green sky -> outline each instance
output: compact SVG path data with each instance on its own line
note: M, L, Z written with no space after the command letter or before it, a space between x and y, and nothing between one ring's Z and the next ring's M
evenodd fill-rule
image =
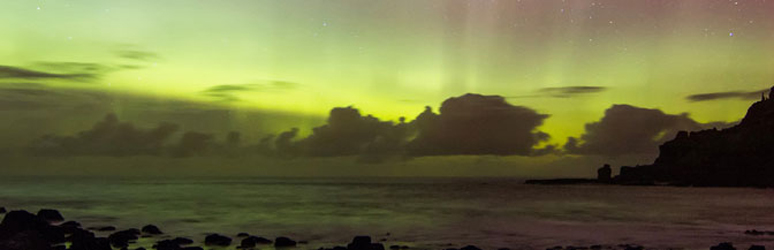
M392 120L404 115L411 120L428 105L437 108L444 99L469 93L505 96L510 104L529 107L550 116L539 129L551 135L550 143L563 144L569 136L579 137L584 131L584 124L599 120L612 104L627 104L639 107L656 108L670 114L688 113L697 122L740 120L751 101L749 92L764 90L774 83L774 1L698 1L607 1L539 0L488 1L400 0L394 1L240 0L216 1L207 0L121 1L89 0L25 0L0 2L0 65L52 73L90 72L95 77L58 79L5 77L4 84L37 83L48 89L69 89L170 100L229 108L243 112L262 112L285 116L276 122L262 121L259 133L275 133L295 125L307 130L321 122L331 108L351 105L376 117ZM748 93L701 101L688 100L689 95L733 91ZM94 117L80 121L57 124L74 132L94 122ZM253 121L234 116L222 122L243 130ZM104 109L122 115L125 102ZM596 87L596 91L573 92L567 87ZM19 122L26 112L8 113ZM142 119L142 113L126 114L122 117Z

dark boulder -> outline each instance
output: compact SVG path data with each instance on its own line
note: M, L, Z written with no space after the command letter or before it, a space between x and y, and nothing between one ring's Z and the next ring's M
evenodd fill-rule
M17 210L9 212L5 215L3 219L0 223L0 240L5 238L9 238L22 231L31 230L35 231L48 226L48 224L33 214L23 210Z
M52 244L56 244L65 242L65 231L63 228L55 226L50 226L50 225L38 231L48 242Z
M194 241L190 239L181 237L177 237L173 239L172 240L172 241L179 245L186 245L194 243Z
M79 222L73 221L68 221L58 225L61 227L65 227L80 228L82 226Z
M29 234L19 239L27 239L31 237L31 235L40 235L48 244L54 244L64 242L64 231L60 228L56 226L52 226L46 221L33 214L23 210L18 210L7 213L0 224L0 241L14 237L17 234L27 231L33 231L38 234Z
M240 248L254 248L256 245L257 244L254 239L256 237L252 236L250 237L248 237L242 240L240 244Z
M348 250L370 250L372 242L371 237L369 236L355 236L352 241L352 242L347 245Z
M88 238L95 238L95 234L91 232L83 229L77 228L76 228L72 230L66 238L67 243L68 242L72 242L77 241L81 239Z
M765 246L759 245L751 245L751 247L747 250L765 250Z
M79 230L81 230L81 226L80 223L73 221L69 221L59 225L59 227L63 230L64 234L70 235Z
M242 240L240 246L243 248L252 248L259 244L270 244L273 242L270 240L262 237L250 236Z
M42 209L38 211L37 216L46 221L51 222L59 222L64 221L64 217L61 215L59 211L52 209Z
M277 237L274 242L274 246L277 247L295 247L297 244L297 242L287 237Z
M14 235L4 240L0 240L0 249L7 250L50 250L52 249L49 243L47 243L45 238L39 232L30 230L25 230Z
M108 239L111 245L118 248L125 247L132 241L139 239L140 231L137 229L128 229L113 233L108 236Z
M147 225L141 228L141 230L142 233L150 234L155 235L163 234L163 233L157 226L153 225Z
M161 240L163 241L158 241L154 246L155 249L158 250L177 250L181 249L181 248L180 244L179 244L173 240Z
M384 246L380 243L372 243L371 238L370 236L358 236L354 237L351 243L347 245L347 249L350 250L384 250Z
M110 243L108 239L103 237L96 237L92 234L81 234L81 236L73 239L69 250L112 250Z
M324 248L322 247L317 250L347 250L347 248L342 246L335 246L332 248Z
M251 236L247 233L245 232L241 232L237 234L237 237L246 237Z
M5 207L0 207L0 214L6 213L7 211Z
M481 250L481 249L475 246L471 245L468 245L464 247L459 250Z
M232 240L231 238L221 235L217 234L212 234L205 237L205 245L225 246L229 246L231 244Z
M94 228L96 230L101 232L112 231L116 230L116 227L112 226L106 226L102 227Z
M732 245L733 244L728 242L724 242L710 248L710 250L736 250L736 248Z

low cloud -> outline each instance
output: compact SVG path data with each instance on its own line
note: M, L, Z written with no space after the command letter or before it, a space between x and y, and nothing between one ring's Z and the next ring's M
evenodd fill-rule
M120 122L115 114L109 114L103 120L96 123L91 129L80 132L72 136L46 135L37 140L30 149L34 154L67 156L78 155L130 156L139 155L162 155L165 141L180 127L175 124L163 123L152 129L142 129L129 122Z
M118 50L115 52L117 56L121 57L121 58L140 61L149 61L161 59L160 55L156 53L148 51L133 49L124 49L122 50Z
M137 127L151 127L163 121L179 124L188 131L200 131L216 135L219 142L228 131L242 131L242 138L246 144L257 141L269 133L293 126L312 126L324 122L324 117L293 114L266 110L237 109L222 105L194 102L169 98L162 98L124 93L114 93L83 89L57 88L38 83L17 82L15 83L0 83L0 132L0 149L25 147L40 137L47 134L71 134L89 127L97 120L102 119L107 113L120 113L122 119L132 121Z
M658 146L667 141L673 139L677 132L684 130L692 131L716 127L723 128L733 125L729 123L722 123L718 122L706 124L702 124L691 119L687 113L675 115L665 113L657 109L649 109L625 105L614 105L606 110L603 119L585 125L585 132L578 138L570 137L564 147L565 151L571 154L594 155L606 155L611 156L633 154L658 154Z
M506 97L509 98L533 98L542 97L565 98L570 98L598 93L606 91L609 88L600 86L568 86L564 87L551 87L538 89L535 93L527 95L514 96Z
M320 157L358 156L365 161L379 161L385 157L401 154L409 135L408 126L402 118L398 124L388 121L382 121L370 115L363 116L358 109L351 107L339 107L331 110L326 124L312 129L312 133L308 137L297 140L292 140L298 135L298 129L294 128L279 135L275 141L277 153L286 156L290 154L297 156Z
M98 75L94 73L54 73L35 70L17 67L0 65L0 80L4 79L21 80L29 80L52 79L75 80L82 80L91 79L97 77Z
M213 86L202 91L201 93L206 96L218 99L225 102L240 101L239 95L251 92L274 92L291 90L297 88L300 84L293 82L274 80L267 80L265 81L261 81L257 83L243 84L226 84Z
M66 62L46 61L42 61L34 64L35 68L51 71L61 73L77 74L81 74L86 73L96 75L103 75L110 72L114 71L118 68L111 66L97 63L83 62Z
M561 98L566 98L573 97L579 95L583 95L602 92L607 90L607 87L595 86L570 86L568 87L559 87L543 88L538 91L539 92L549 96Z
M766 94L771 90L767 89L760 89L762 90L750 91L736 91L718 92L697 94L691 95L686 97L686 99L692 102L712 101L721 100L733 99L744 100L751 100L760 99L762 95Z
M204 156L210 153L214 146L214 136L211 134L199 132L190 131L183 134L178 143L172 147L171 152L172 156L177 157Z
M407 149L409 154L418 156L430 155L531 155L536 145L549 139L549 135L537 129L549 115L540 114L533 110L526 107L512 105L506 102L504 98L499 96L487 96L475 94L467 94L462 96L448 99L443 102L440 108L440 114L435 114L429 106L411 123L417 130L416 138L409 143Z

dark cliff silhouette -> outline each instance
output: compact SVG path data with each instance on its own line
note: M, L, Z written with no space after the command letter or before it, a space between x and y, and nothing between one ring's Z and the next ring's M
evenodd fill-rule
M733 186L770 187L774 186L774 86L767 100L764 96L750 107L740 124L730 128L721 130L713 129L694 132L680 131L674 139L665 143L659 147L660 153L654 164L634 167L621 167L620 174L612 180L617 184L660 184L695 186Z

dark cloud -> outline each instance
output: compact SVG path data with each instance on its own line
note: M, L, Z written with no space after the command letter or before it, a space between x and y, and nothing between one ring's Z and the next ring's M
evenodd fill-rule
M568 98L591 94L602 92L607 90L607 87L597 86L569 86L565 87L556 87L542 88L537 90L534 94L517 96L510 96L506 98L528 98L545 97L564 98Z
M249 91L253 89L253 86L250 84L246 84L244 85L219 85L211 87L204 91L204 92L211 93L234 92Z
M398 125L388 121L382 121L370 115L362 116L359 110L351 107L332 108L326 125L313 128L312 134L296 143L297 150L303 155L316 157L345 156L368 154L374 155L381 154L398 153L407 139L408 133L404 119Z
M242 93L253 92L270 92L290 90L298 87L301 84L286 81L268 80L266 81L262 81L258 83L244 84L231 84L219 85L208 88L201 92L203 95L215 98L227 102L238 101L241 99L237 96Z
M297 153L297 150L293 140L295 139L298 134L299 130L298 128L291 128L290 130L282 132L277 137L274 142L274 148L279 156L292 156ZM269 140L273 137L267 137Z
M761 90L745 92L747 91L738 91L718 92L697 94L691 95L686 97L686 99L692 102L710 101L719 100L733 99L746 100L751 100L760 99L762 94L763 95L771 91L768 89L763 89Z
M132 49L123 49L125 50L120 50L116 51L116 55L117 55L122 58L140 61L148 61L157 60L161 58L159 54L152 52L140 50Z
M80 132L72 136L47 135L40 138L29 148L34 154L67 156L82 155L126 156L139 155L159 155L163 153L164 142L178 129L178 125L167 123L163 123L151 129L142 129L129 122L120 122L115 114L109 114L102 120L93 125L91 129ZM191 147L186 144L182 146Z
M54 73L39 71L35 70L9 66L0 65L0 79L34 80L39 79L53 79L76 80L82 80L91 79L96 77L99 75L92 73Z
M0 105L0 111L37 110L43 109L60 110L68 108L75 104L80 104L93 103L94 99L100 97L93 95L85 95L82 93L67 93L67 91L62 91L46 87L45 85L32 83L11 83L7 84L0 84L0 102L7 105ZM66 101L70 99L80 99L84 101L76 103Z
M114 67L97 63L75 62L64 62L42 61L34 64L35 68L50 71L61 73L77 74L81 74L86 73L96 75L100 75L116 70L116 68Z
M549 96L562 98L566 98L585 94L598 93L607 90L607 87L595 86L570 86L568 87L559 87L543 88L538 91L539 92Z
M673 138L678 132L683 130L692 131L715 127L722 128L729 127L732 123L717 123L702 124L695 121L689 117L687 113L676 115L666 114L660 110L641 108L628 105L614 105L606 110L603 118L599 121L586 124L584 133L578 138L570 137L564 147L567 152L573 154L604 155L610 156L632 154L657 154L658 146L664 142Z
M429 107L412 122L412 126L416 127L418 133L415 139L408 144L408 152L412 155L452 155L456 154L469 155L529 155L533 153L533 148L540 142L548 140L548 134L536 130L549 115L540 114L533 110L522 106L514 106L506 102L504 98L499 96L486 96L475 94L467 94L460 97L450 98L443 102L440 109L440 114L435 114Z
M226 106L208 103L193 102L171 98L165 98L116 92L105 92L93 90L62 88L56 88L37 83L15 82L17 83L0 83L0 145L0 149L25 147L45 134L56 134L69 135L88 127L108 113L120 113L122 119L131 121L139 127L151 127L163 121L179 124L188 131L202 131L214 134L220 139L231 131L240 131L242 140L247 146L270 133L294 126L313 126L324 122L325 117L301 115L258 109L236 109Z
M208 154L213 147L217 147L214 144L214 137L212 134L190 131L183 134L179 141L171 150L171 156L176 157L204 156Z

